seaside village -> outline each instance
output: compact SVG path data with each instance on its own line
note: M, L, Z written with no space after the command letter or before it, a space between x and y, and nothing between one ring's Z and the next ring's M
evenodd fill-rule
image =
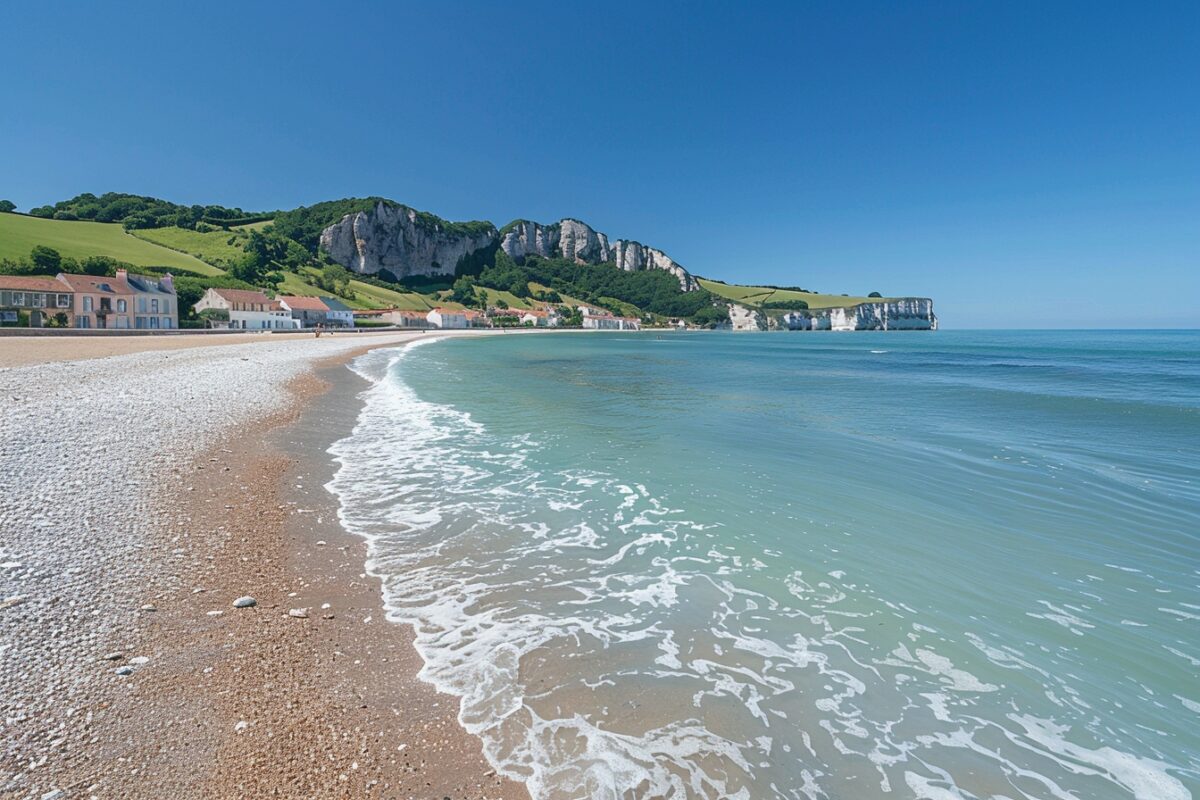
M425 311L390 309L354 310L332 296L271 296L256 290L209 288L193 307L200 321L184 326L245 331L327 330L356 328L455 329L490 327L558 327L564 323L563 310L550 304L534 309L489 308L486 312L469 309L438 307ZM40 328L168 330L180 328L179 308L172 276L150 277L118 269L113 277L61 273L54 277L0 276L0 325ZM578 305L579 323L586 330L640 330L637 318L617 316L604 309Z

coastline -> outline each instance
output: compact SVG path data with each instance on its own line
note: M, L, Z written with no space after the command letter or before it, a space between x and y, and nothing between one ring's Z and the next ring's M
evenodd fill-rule
M131 541L76 540L77 548L113 546L119 557L65 551L62 559L91 561L99 575L80 565L21 572L19 518L38 504L0 503L0 543L5 561L2 616L9 634L1 644L12 667L0 673L6 722L0 730L0 795L77 797L231 796L528 798L525 786L497 776L482 757L481 744L457 724L457 701L416 678L421 665L408 628L386 622L377 581L364 574L365 542L341 529L334 497L323 488L336 466L325 450L353 426L364 381L344 366L361 352L418 338L419 334L340 343L335 354L313 355L285 382L287 394L267 410L252 412L165 472L144 497L109 515L153 518ZM47 365L55 373L86 364L108 374L130 361L171 357L152 353L92 362ZM93 596L62 575L91 577L102 585ZM251 347L224 351L227 362L247 361ZM255 597L257 606L237 610L231 602L242 594ZM35 595L27 578L35 579L49 596ZM0 374L19 377L31 371L16 368ZM51 641L32 642L36 630Z

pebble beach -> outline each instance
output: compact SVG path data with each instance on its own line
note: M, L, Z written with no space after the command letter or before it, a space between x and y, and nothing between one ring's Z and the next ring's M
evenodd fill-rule
M415 679L420 665L407 629L384 621L377 585L363 573L363 545L338 527L333 500L322 487L331 468L325 448L354 423L360 380L343 366L348 358L376 347L396 345L421 334L395 333L320 338L262 337L216 344L190 337L79 340L70 348L60 339L0 339L0 722L0 797L524 797L524 788L496 777L456 720L456 703Z

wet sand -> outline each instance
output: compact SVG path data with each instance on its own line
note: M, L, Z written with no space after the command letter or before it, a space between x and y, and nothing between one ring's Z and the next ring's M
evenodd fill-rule
M356 395L366 383L344 366L355 355L396 341L371 342L368 334L362 346L324 359L286 385L292 402L229 431L193 458L173 464L147 499L153 520L128 556L95 569L71 568L97 592L90 608L69 583L51 596L23 595L0 619L14 625L63 618L66 646L31 642L28 636L59 636L58 631L24 632L13 657L54 652L45 686L30 697L17 698L18 674L5 674L7 723L0 731L0 796L127 798L528 798L526 787L496 775L482 757L480 743L457 724L457 701L416 678L421 665L408 629L385 621L378 582L364 574L365 544L337 523L335 499L323 488L334 470L327 446L348 433L359 411ZM54 574L39 570L18 587L57 584ZM4 541L20 542L17 518L6 512ZM254 606L235 609L233 600L252 595ZM88 523L99 536L111 518Z

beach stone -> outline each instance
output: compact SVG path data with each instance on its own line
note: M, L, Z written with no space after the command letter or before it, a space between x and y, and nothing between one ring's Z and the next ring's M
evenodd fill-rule
M129 676L134 673L134 669L129 666L123 666L114 670L115 674L119 676Z
M129 659L129 663L133 665L140 666L149 663L150 658L143 656L137 656Z
M233 606L237 608L246 608L255 606L258 603L254 597L248 595L240 597L233 601Z
M146 604L140 607L141 612L153 612L157 611L157 607L152 604Z
M288 616L296 618L308 618L309 614L309 608L293 608L288 611Z
M65 796L65 790L57 789L46 793L41 796L41 800L59 800Z
M116 661L122 659L124 654L121 652L116 651L108 653L104 656L104 660L111 661Z

